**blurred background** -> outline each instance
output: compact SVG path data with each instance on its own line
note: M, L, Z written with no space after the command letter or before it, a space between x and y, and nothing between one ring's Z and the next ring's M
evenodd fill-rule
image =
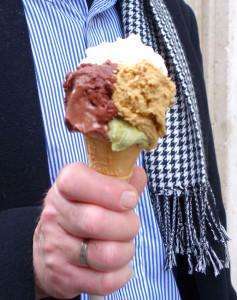
M205 75L209 102L209 106L215 141L219 170L221 178L224 203L226 208L228 223L228 232L231 239L230 244L230 248L232 272L232 279L234 287L237 291L237 0L185 0L193 8L197 18L204 63Z

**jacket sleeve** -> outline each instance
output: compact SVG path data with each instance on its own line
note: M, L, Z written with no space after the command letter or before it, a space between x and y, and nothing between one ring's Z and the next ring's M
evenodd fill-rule
M201 112L201 123L204 141L208 173L209 179L215 195L217 208L222 223L226 228L226 216L222 198L221 187L216 157L211 124L209 113L207 97L205 83L204 79L203 62L200 44L197 21L193 10L182 0L179 1L188 30L189 38L191 41L192 48L185 51L194 51L197 61L188 60L194 81L196 94L199 101L198 105ZM195 274L196 284L198 288L198 292L200 299L214 299L237 300L237 296L231 284L230 269L224 269L221 274L217 277L210 273L205 275L201 274ZM188 277L182 280L190 280L190 276ZM199 70L196 69L198 65Z
M34 280L32 254L32 243L34 230L41 211L41 207L27 207L21 208L12 209L0 212L0 288L0 299L25 300L35 300Z

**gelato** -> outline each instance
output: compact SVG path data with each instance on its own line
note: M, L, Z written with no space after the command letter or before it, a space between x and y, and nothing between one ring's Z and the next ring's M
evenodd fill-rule
M176 90L174 84L168 76L164 61L160 55L154 52L152 48L143 45L138 36L132 35L126 39L120 39L114 43L104 43L96 47L88 49L86 57L76 71L69 73L64 84L65 93L66 121L69 130L85 133L90 160L90 165L102 173L125 178L130 176L132 167L141 149L151 150L155 147L159 138L165 136L165 119L168 108L173 104Z

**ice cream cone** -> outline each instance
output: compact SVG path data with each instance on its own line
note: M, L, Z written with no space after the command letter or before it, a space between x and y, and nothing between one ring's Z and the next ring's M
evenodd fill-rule
M89 166L98 172L105 175L111 176L122 179L128 179L131 177L134 166L141 150L138 145L134 145L125 150L117 152L112 150L110 142L105 140L85 136L87 148L89 162Z

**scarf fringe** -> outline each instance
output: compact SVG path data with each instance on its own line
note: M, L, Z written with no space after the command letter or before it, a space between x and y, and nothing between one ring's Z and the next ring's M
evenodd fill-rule
M176 191L162 191L162 193L154 193L155 199L152 200L159 226L163 239L167 254L166 261L166 269L171 269L177 265L176 257L179 255L186 256L188 264L188 271L191 275L194 271L206 274L208 268L212 266L215 276L219 276L221 269L229 267L229 256L227 244L229 240L225 229L221 224L218 217L215 213L215 208L211 208L210 199L215 207L215 199L213 194L209 185ZM214 243L221 243L224 247L225 254L223 255L214 250Z

